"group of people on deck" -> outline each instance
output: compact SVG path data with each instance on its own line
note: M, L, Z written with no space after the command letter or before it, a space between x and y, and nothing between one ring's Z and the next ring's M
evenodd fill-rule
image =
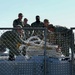
M9 60L15 60L14 56L17 55L17 56L21 54L19 50L18 52L18 50L21 44L27 45L26 44L23 40L27 40L30 36L35 36L36 35L41 39L43 39L44 35L43 36L43 31L38 29L39 30L34 30L33 26L34 27L37 27L35 28L40 27L44 27L42 28L46 27L47 29L47 41L51 43L51 44L55 44L55 34L54 36L55 29L55 25L54 27L52 23L51 25L48 19L44 19L44 20L42 23L40 20L40 16L38 15L34 18L36 18L36 21L30 24L32 25L30 25L27 23L28 21L27 17L26 19L25 17L22 23L23 14L21 13L19 13L18 16L18 18L13 21L13 27L12 31L8 31L2 34L1 37L2 44L7 48L9 48ZM32 27L33 29L32 30L28 29L25 29L25 27L29 27L27 28ZM22 53L25 57L26 51L24 51L25 49L24 50L23 48L23 53Z
M24 38L28 39L30 36L34 35L38 35L42 40L43 36L43 31L39 30L29 30L31 29L27 30L27 29L25 31L24 27L25 28L29 27L28 28L30 27L34 28L32 27L37 27L35 28L40 27L38 28L43 27L44 28L45 27L49 30L47 31L51 31L54 32L55 30L55 28L52 23L51 25L48 19L44 19L44 21L42 23L40 20L40 16L38 15L37 14L35 18L36 20L36 21L32 23L30 24L32 25L28 24L28 19L26 18L25 17L23 21L22 22L23 14L21 13L18 14L18 19L15 19L13 22L13 28L18 27L16 26L20 26L20 27L24 29L24 34L25 32L26 37Z

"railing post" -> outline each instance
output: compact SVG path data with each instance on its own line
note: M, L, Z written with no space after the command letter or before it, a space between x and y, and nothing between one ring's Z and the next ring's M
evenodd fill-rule
M74 64L73 66L74 62L74 35L72 27L71 29L71 48L72 52L71 57L71 67L72 73L70 74L74 75L74 69L73 71L74 67Z
M47 33L47 28L45 28L44 33L45 38L45 42L44 47L45 45L44 50L44 75L48 75L45 73L47 72L46 69L46 63L47 65L46 58L46 45L47 35L46 37Z

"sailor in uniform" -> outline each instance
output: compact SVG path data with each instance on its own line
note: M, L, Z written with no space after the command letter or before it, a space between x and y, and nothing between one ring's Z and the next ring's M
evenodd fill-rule
M7 31L3 33L3 34L1 35L1 44L4 45L5 47L9 49L9 60L14 60L16 58L14 57L16 55L16 56L21 55L21 52L19 51L19 47L23 44L25 45L24 41L23 41L23 30L21 29L22 27L18 25L16 28L16 29L12 29L11 31ZM26 51L23 51L23 53L22 53L25 57ZM24 47L24 48L26 48ZM24 49L25 50L25 49Z

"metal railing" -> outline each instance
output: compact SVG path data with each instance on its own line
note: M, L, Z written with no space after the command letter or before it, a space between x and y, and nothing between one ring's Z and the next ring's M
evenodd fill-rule
M55 32L55 38L56 38L56 42L55 45L57 44L58 45L61 47L61 52L62 52L62 54L64 54L66 57L69 57L69 46L71 49L72 53L71 53L71 60L70 61L71 61L71 75L74 75L74 34L73 31L75 28L72 28L66 32ZM49 75L51 71L49 73L47 71L48 70L48 66L50 66L52 64L52 62L48 62L48 59L51 59L49 58L50 56L47 55L48 52L47 51L49 51L49 50L47 50L47 29L46 28L33 28L32 26L31 28L19 28L22 29L26 31L26 30L28 30L32 32L32 30L35 30L37 32L40 31L40 32L42 31L43 32L43 39L42 40L44 40L44 48L43 48L44 50L43 50L43 55L40 56L44 56L44 59L43 59L43 65L42 66L43 66L43 71L44 73L43 73L44 75ZM6 31L12 31L12 30L16 30L16 28L0 28L0 37L3 33L5 33ZM34 64L35 67L36 63L33 62L30 62ZM34 72L35 72L36 68L34 68ZM25 67L27 63L25 62ZM36 75L35 73L33 73L33 75ZM22 63L22 67L24 64ZM64 75L68 75L64 73ZM30 38L32 35L30 35ZM27 68L28 70L29 68ZM32 75L31 73L30 75ZM54 75L53 73L52 75ZM6 61L9 62L9 61ZM37 31L37 30L39 30ZM39 37L39 38L41 38ZM39 61L37 60L37 61ZM22 69L24 71L24 70ZM29 73L27 72L27 73ZM7 74L7 75L9 75ZM39 75L37 74L37 75ZM41 31L40 30L41 30ZM38 34L37 34L38 35ZM9 39L8 39L9 40ZM36 50L35 50L36 51ZM41 50L40 50L41 51ZM51 51L51 50L50 50ZM50 55L50 54L49 54ZM54 58L54 57L53 57ZM48 63L49 63L49 64ZM51 64L50 64L51 63ZM30 64L29 64L30 65ZM64 64L63 64L64 65ZM56 65L55 65L56 66ZM29 66L28 66L29 67ZM62 66L63 67L63 66ZM31 67L30 67L31 68ZM25 68L26 69L26 68ZM30 70L29 70L30 71ZM32 71L32 70L31 71ZM54 71L55 72L55 71ZM20 74L19 74L20 75ZM28 75L29 75L29 74Z

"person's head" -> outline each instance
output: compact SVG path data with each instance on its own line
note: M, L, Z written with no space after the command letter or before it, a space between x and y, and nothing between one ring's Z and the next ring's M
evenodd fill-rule
M40 16L38 14L36 17L36 21L40 21Z
M48 27L49 23L49 20L48 19L44 19L44 26L47 27Z
M27 24L28 19L26 18L24 18L24 24Z
M48 25L48 30L52 31L53 33L55 30L55 26L54 28L53 24L49 24L51 25Z
M16 28L16 30L18 33L22 33L23 31L23 30L21 25L17 25Z
M23 14L21 13L20 14L19 12L18 17L20 20L23 18Z

